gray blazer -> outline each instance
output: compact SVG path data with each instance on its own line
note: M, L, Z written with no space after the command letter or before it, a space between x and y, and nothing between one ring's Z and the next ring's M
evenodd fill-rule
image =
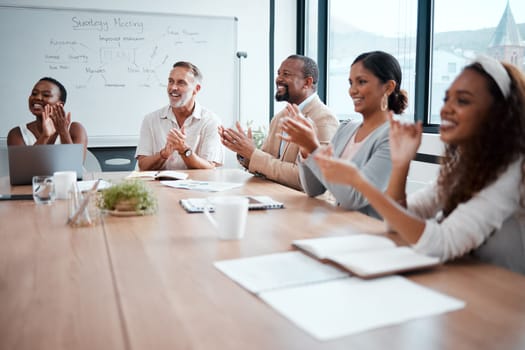
M371 133L354 157L352 161L360 169L364 176L375 186L384 191L387 187L392 167L391 163L389 141L389 122L386 122ZM299 162L299 170L300 180L304 190L308 196L313 197L322 194L328 189L334 196L337 202L337 205L349 210L357 210L371 216L380 217L368 203L365 197L351 186L330 183L325 180L317 164L312 157L308 157L304 162ZM353 122L348 120L342 122L331 141L334 151L335 156L340 157L350 139L362 122Z

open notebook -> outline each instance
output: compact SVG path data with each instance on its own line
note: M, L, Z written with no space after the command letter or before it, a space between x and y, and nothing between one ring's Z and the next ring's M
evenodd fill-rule
M356 234L354 235L298 240L293 241L292 245L301 250L318 259L332 262L341 267L360 277L367 278L432 267L441 263L438 258L428 256L418 253L409 247L401 246L396 246L393 241L385 237L366 234Z
M184 180L188 178L188 174L183 172L171 170L161 170L159 171L134 171L126 177L129 179L132 178L138 178L146 180L165 180L167 179L172 180L176 179L177 180Z

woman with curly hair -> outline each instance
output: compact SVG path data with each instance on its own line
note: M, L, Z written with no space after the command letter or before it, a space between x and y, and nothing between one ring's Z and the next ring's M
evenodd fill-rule
M471 252L483 261L503 266L520 273L525 273L525 210L524 206L525 152L525 77L515 66L483 56L466 66L447 91L441 113L440 137L446 146L438 178L436 183L406 198L405 188L409 165L420 145L422 130L421 124L403 124L391 119L390 138L392 173L386 193L382 192L375 187L350 163L332 158L329 149L317 155L316 159L325 177L331 181L353 186L367 198L371 204L385 219L391 228L397 232L418 251L438 257L445 261Z

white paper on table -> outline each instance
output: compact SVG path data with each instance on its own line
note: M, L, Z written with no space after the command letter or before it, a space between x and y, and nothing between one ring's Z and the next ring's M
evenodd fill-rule
M347 277L347 273L330 265L324 264L299 252L284 252L245 258L219 261L214 263L215 267L239 284L253 293L257 293L274 289L300 285L325 281Z
M77 181L77 185L79 190L82 192L90 191L92 189L94 185L97 180L85 180L83 181ZM97 187L97 190L102 190L108 188L112 186L112 184L104 180L100 180L100 181Z
M175 188L192 190L210 192L216 192L228 190L240 187L244 184L240 183L226 182L208 181L186 180L167 180L163 181L160 181L163 185Z
M466 306L464 302L419 285L399 276L390 276L371 280L362 280L356 277L352 277L320 283L264 292L258 295L277 311L305 331L320 340L328 340L385 326L398 324L407 321L460 309Z

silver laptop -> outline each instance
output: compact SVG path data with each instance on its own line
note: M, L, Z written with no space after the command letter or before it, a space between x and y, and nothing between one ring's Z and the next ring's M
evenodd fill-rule
M79 144L54 144L50 145L14 146L8 146L9 171L10 181L11 185L27 185L31 184L33 175L51 175L57 171L76 171L78 179L81 179L83 172L83 145Z

